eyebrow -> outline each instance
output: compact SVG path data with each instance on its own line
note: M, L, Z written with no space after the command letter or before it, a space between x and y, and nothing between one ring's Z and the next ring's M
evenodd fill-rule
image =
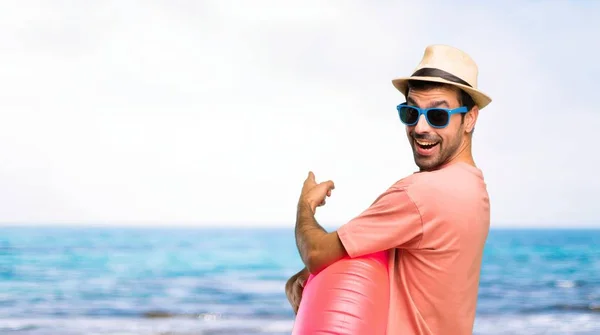
M432 108L444 106L449 107L449 105L447 101L443 100L436 100L438 101L433 101L428 104L428 106L422 107L420 108ZM417 105L415 101L410 97L407 98L407 103L411 104L412 105Z

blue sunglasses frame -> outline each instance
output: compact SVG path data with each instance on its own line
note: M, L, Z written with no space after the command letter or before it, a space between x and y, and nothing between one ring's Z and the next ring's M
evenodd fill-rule
M426 120L431 127L439 129L447 127L449 123L451 115L455 114L468 113L467 107L463 106L457 108L451 109L435 107L436 108L428 108L424 109L414 106L407 105L407 103L403 103L399 105L398 104L397 109L399 116L401 122L408 126L415 126L419 121L421 115L424 115ZM430 110L443 111L448 114L447 122L442 125L435 125L429 120L428 113ZM417 111L418 115L416 121L412 123L407 123L402 120L401 111L402 108L407 108L412 109Z

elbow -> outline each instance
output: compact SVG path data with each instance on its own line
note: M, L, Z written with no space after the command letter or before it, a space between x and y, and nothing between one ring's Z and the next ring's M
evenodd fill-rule
M330 265L347 256L347 253L341 242L335 233L326 235L320 242L308 250L303 256L303 260L307 269L312 275L316 275Z
M326 263L322 253L318 252L317 250L309 252L305 260L305 264L307 269L312 275L316 275L328 266Z

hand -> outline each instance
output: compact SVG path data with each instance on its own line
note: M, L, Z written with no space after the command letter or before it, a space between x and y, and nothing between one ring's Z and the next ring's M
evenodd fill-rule
M307 270L304 269L299 272L290 278L287 282L285 288L287 298L295 314L297 315L300 304L305 283L309 275Z
M308 204L314 213L317 207L322 206L326 203L325 198L331 196L332 191L335 187L334 183L330 180L316 184L315 177L312 171L310 171L307 178L304 182L300 198L300 203L304 203Z

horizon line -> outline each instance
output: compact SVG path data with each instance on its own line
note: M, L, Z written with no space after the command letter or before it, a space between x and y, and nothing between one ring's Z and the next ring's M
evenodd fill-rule
M145 221L125 221L119 222L115 221L97 222L88 221L74 222L48 222L44 223L34 222L0 222L0 228L127 228L148 229L161 228L184 229L227 229L231 228L254 229L294 229L294 224L285 225L280 223L269 222L257 223L249 222L245 223L239 222L218 222L186 221L173 222L167 221ZM573 229L600 230L600 223L594 223L593 222L576 224L568 223L549 223L544 225L528 223L519 224L511 223L496 223L490 225L490 230L530 230L557 229L566 230ZM343 224L321 224L323 228L330 231L338 228Z

